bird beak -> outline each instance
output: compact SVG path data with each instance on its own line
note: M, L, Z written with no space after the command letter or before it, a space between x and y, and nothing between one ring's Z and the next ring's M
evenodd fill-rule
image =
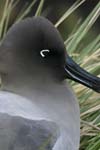
M99 78L95 76L94 76L83 69L78 65L67 55L66 63L65 68L65 70L67 77L68 78L80 83L94 90L95 91L100 93L100 78Z

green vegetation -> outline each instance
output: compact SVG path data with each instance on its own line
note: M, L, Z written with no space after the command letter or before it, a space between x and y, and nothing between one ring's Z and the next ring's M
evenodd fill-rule
M68 52L78 64L88 71L96 75L97 76L99 76L100 72L100 34L99 34L92 40L88 43L84 45L83 44L81 48L82 40L87 39L88 39L88 35L90 31L92 33L91 28L94 24L99 16L100 12L100 1L96 6L83 22L79 23L77 23L77 28L75 25L75 28L65 41L65 45ZM76 93L79 100L80 105L81 119L81 137L80 150L100 150L100 95L97 93L79 84L70 81ZM8 29L11 14L14 9L19 2L21 0L17 0L14 4L14 0L1 0L0 3L0 41L5 36ZM61 17L54 26L57 28L65 21L67 21L67 18L72 14L74 14L76 9L81 5L87 1L85 0L79 0L69 8ZM31 4L27 6L24 6L22 10L18 14L15 20L15 22L19 21L26 17L30 11L32 11L33 6L37 3L37 0L33 0ZM45 2L45 0L40 0L40 2L36 12L35 15L36 16L40 15L43 9L43 5Z

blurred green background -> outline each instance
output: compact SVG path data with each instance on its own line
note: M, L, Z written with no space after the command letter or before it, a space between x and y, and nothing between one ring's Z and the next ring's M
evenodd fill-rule
M95 7L99 0L88 0L80 6L76 11L69 16L67 20L66 20L59 26L59 30L61 33L64 39L66 39L72 31L77 23L78 21L79 25L88 15L93 9ZM63 15L66 10L74 4L77 0L45 0L42 10L43 10L41 14L41 15L46 17L47 18L52 22L55 24L59 18ZM33 0L19 0L18 4L14 8L10 16L9 26L11 26L14 22L18 16L18 13L22 11L22 10L26 8L31 4ZM100 20L98 19L95 24L95 26L93 26L88 38L88 40L91 40L91 38L95 38L95 37L98 33L100 25ZM30 11L26 16L26 17L30 16L34 16L38 6L40 2L40 0L37 0L35 4L31 9ZM2 15L3 11L3 5L5 5L5 1L7 0L0 0L0 15ZM85 42L87 41L86 39ZM8 0L10 1L12 0ZM16 2L15 0L14 2Z
M5 36L7 31L14 23L19 21L23 19L24 18L31 16L37 16L41 15L49 19L55 26L58 29L62 36L64 40L65 45L68 52L73 58L77 63L89 72L90 72L97 76L100 76L100 18L99 20L100 14L100 1L98 0L15 0L0 0L0 41ZM81 118L81 137L80 150L100 150L100 94L97 93L81 85L74 82L69 81L72 85L78 98L80 106Z

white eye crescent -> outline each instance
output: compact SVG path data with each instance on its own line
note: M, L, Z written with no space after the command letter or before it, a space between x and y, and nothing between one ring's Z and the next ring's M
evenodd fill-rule
M45 53L48 52L49 54L50 50L46 49L40 51L40 55L43 57L45 57Z

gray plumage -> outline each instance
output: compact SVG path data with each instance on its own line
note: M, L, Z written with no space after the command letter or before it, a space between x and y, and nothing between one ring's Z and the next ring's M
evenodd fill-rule
M65 80L67 78L69 78L79 82L97 91L100 91L100 88L97 83L100 83L100 79L90 75L76 65L67 54L63 41L58 31L54 27L51 22L46 19L42 17L36 17L28 18L12 26L3 40L0 46L0 72L2 79L2 87L0 93L0 149L5 150L79 150L80 132L80 115L79 106L75 95L73 91Z

